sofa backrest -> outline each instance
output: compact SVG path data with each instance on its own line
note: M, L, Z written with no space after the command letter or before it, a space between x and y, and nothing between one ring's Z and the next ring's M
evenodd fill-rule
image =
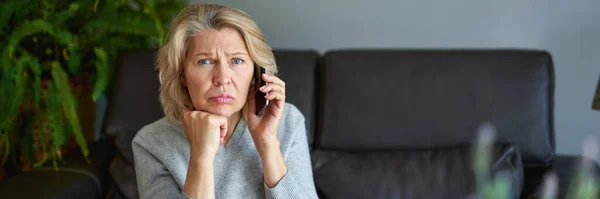
M119 133L134 136L136 132L144 126L163 117L164 116L159 99L158 92L159 84L158 74L155 68L156 49L146 49L142 50L134 50L121 52L118 61L118 66L115 72L114 80L108 95L108 104L103 125L103 135L111 138Z
M469 144L473 139L477 128L482 122L490 121L497 127L500 141L514 144L521 150L525 164L549 164L554 155L554 138L552 116L554 77L551 57L547 52L528 50L348 50L327 52L323 57L313 51L275 50L274 54L280 71L279 75L286 83L287 101L297 106L305 117L310 140L316 132L316 147L323 149L346 150L395 150L444 147ZM119 64L109 95L109 102L104 123L104 135L110 138L120 132L126 136L124 147L130 147L128 140L143 126L164 116L158 97L158 81L157 72L154 68L156 49L125 51L120 55Z
M315 51L276 50L274 53L279 72L278 76L286 83L286 101L295 105L304 115L308 136L307 134L309 144L312 146L313 134L316 130L317 104L317 84L317 67L319 58L319 54Z
M354 151L365 151L419 149L448 147L471 144L476 135L476 129L484 122L492 122L496 127L498 141L513 144L519 148L525 164L550 164L554 156L553 102L554 76L551 56L547 52L530 50L341 50L325 53L319 70L320 76L319 118L315 146L320 149Z

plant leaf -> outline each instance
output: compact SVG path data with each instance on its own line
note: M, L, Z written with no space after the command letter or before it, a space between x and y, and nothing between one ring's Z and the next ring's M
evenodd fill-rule
M2 10L2 12L0 12L0 36L5 34L4 33L4 28L9 26L8 22L13 14L14 13L19 10L23 8L25 5L29 3L28 1L16 0L10 0L7 2L3 2L5 3L0 4L0 10Z
M6 78L7 82L4 82L3 87L8 87L9 92L5 93L5 97L9 99L5 102L2 102L8 104L6 115L2 117L3 120L0 126L0 130L11 130L7 128L13 123L16 118L19 112L20 107L25 93L24 82L26 82L28 77L26 72L24 72L25 66L28 63L29 59L28 57L24 57L15 62L15 70L10 71L13 73L6 73L7 76L3 77L3 79Z
M87 23L86 24L83 29L87 32L103 32L105 31L117 33L131 34L136 35L152 37L158 37L159 35L156 31L154 21L142 15L136 15L129 13L122 13L102 12L96 17Z
M60 43L65 45L72 41L72 35L67 31L65 31L48 22L48 21L38 19L38 20L29 21L25 21L22 25L10 35L9 40L8 46L6 47L8 55L8 57L12 57L12 55L15 51L17 46L23 38L38 33L44 32L49 34L55 38Z
M52 72L51 72L53 79L61 98L62 104L62 108L68 122L73 131L74 136L76 141L80 147L82 153L87 160L89 154L89 150L82 131L76 109L77 105L76 106L75 98L70 88L67 75L58 62L53 62L52 67Z
M23 55L21 55L20 59L23 60L23 64L27 64L28 65L30 70L33 74L34 82L33 86L34 94L34 99L36 111L40 110L41 94L41 84L42 68L38 60L24 49L19 52Z
M65 58L67 61L69 72L73 73L71 74L76 74L80 72L81 70L81 59L79 55L80 52L79 45L77 37L74 37L73 42L72 42L67 46L68 52L68 59L66 56Z
M42 147L41 151L42 149L43 156L41 160L33 164L34 168L37 168L42 166L47 162L48 158L49 150L48 152L47 141L47 139L45 134L47 133L42 130L38 130L38 134ZM40 114L36 114L35 118L35 122L39 125L41 125L40 123L47 121L46 118L48 117L48 113L46 109L45 111L47 112ZM48 101L49 93L47 88L46 91L44 95L44 101L47 105ZM51 84L49 84L49 86L54 86Z
M79 9L80 5L76 2L69 4L69 8L56 13L54 17L53 23L56 24L62 24L68 19L74 15Z
M93 101L95 102L101 94L105 91L108 84L109 75L108 58L106 51L103 50L105 49L99 48L94 48L94 52L95 52L97 58L96 65L97 77L95 82L94 89L92 96Z
M62 105L61 94L54 82L50 82L48 85L48 91L47 95L45 99L46 103L46 114L48 115L47 122L48 126L52 131L52 136L53 148L61 148L65 143L67 139L65 135L64 122L62 114L64 113L61 111ZM57 81L56 79L53 81Z

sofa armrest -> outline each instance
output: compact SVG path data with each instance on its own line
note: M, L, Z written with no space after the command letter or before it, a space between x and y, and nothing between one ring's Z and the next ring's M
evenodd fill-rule
M535 167L525 167L525 183L523 192L521 198L527 198L525 199L534 198L539 198L543 183L545 174L551 171L555 172L558 179L558 198L566 198L567 193L569 188L582 160L582 156L562 155L556 155L554 160L551 166L543 167L545 166ZM596 172L600 171L600 167L596 161L594 165Z

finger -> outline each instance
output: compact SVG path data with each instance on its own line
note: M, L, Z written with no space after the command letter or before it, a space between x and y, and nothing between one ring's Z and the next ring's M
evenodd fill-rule
M285 87L284 87L281 85L274 83L270 84L268 84L260 88L259 90L264 93L268 93L272 91L277 92L284 94L285 94Z
M285 100L285 95L283 95L283 94L279 92L273 91L274 92L270 92L264 97L268 100L283 101Z
M220 130L220 138L224 138L227 132L228 125L227 124L227 118L223 116L218 116L218 122Z
M269 83L273 83L278 84L284 87L285 87L285 82L281 80L281 79L276 76L272 75L262 74L262 78L265 82Z
M220 139L222 139L226 136L227 130L226 126L225 128L221 127L220 128Z
M282 94L277 92L270 92L265 98L270 101L269 106L273 107L277 107L279 109L283 110L283 108L285 104L285 95Z

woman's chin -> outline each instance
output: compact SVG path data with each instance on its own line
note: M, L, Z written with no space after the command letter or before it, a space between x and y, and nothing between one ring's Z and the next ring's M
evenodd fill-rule
M218 105L213 105L209 108L207 110L209 113L218 115L228 117L235 113L239 111L239 110L236 111L233 106L232 104L216 104Z

